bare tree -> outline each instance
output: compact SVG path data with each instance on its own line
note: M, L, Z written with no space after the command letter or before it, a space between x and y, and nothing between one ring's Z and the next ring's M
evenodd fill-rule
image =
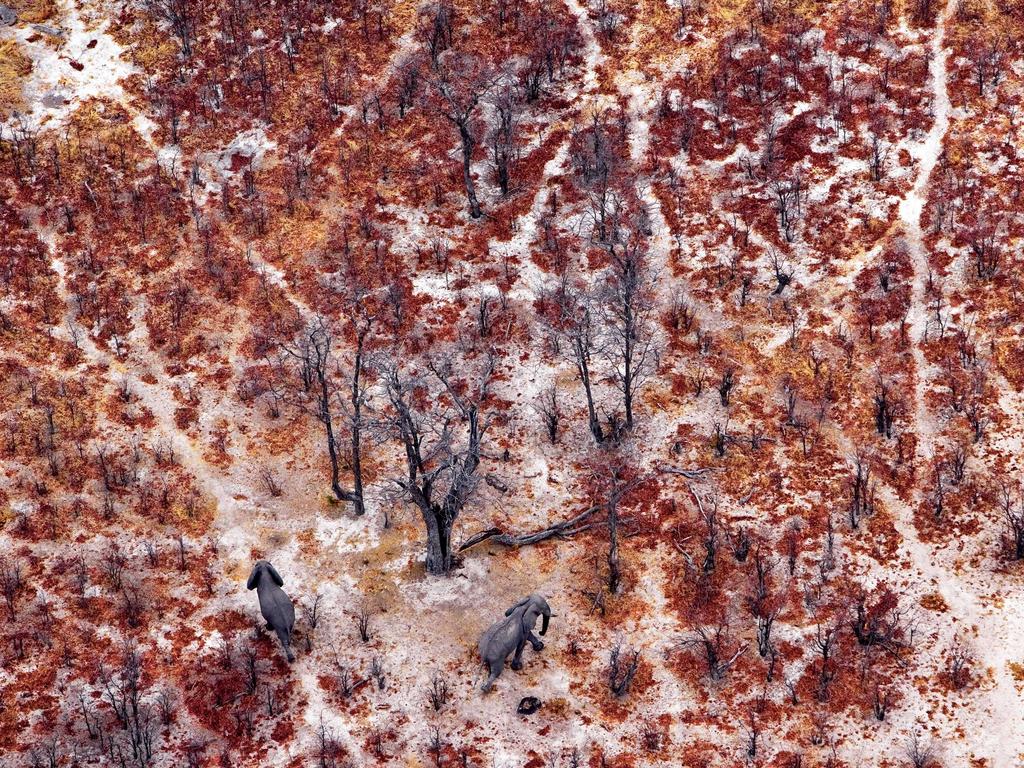
M151 12L159 19L168 23L179 44L182 56L187 59L192 56L196 32L196 17L198 13L197 4L192 0L149 0L148 5Z
M776 287L772 295L780 295L791 282L793 278L793 273L792 269L788 269L781 255L775 248L769 248L769 258L776 281Z
M625 414L625 429L632 430L634 426L634 405L636 394L655 368L657 355L650 319L653 303L653 281L647 258L647 244L638 226L626 231L616 227L606 246L611 260L604 286L605 325L608 341L604 346L605 354L612 369L612 378L622 395Z
M454 360L431 361L427 367L441 385L441 392L429 393L427 378L407 375L395 359L382 362L381 371L391 406L388 422L392 433L404 447L407 473L394 481L420 510L427 532L426 568L432 574L447 574L452 566L451 532L455 521L474 493L478 479L476 473L481 461L481 447L489 422L483 418L482 409L487 401L495 367L495 355L491 349L478 354L479 372L471 372L474 362L465 355L458 362L459 374ZM456 437L454 422L460 423L464 433L461 440ZM451 404L447 409L442 400Z
M604 503L609 541L607 557L608 573L608 591L613 594L617 593L621 582L621 570L619 556L619 527L621 522L619 506L625 496L639 485L644 478L633 473L627 466L625 458L619 455L609 455L606 461L602 461L595 469L600 476L597 480L603 488L605 499Z
M295 343L282 346L283 357L275 366L282 376L295 380L292 400L298 406L313 413L322 425L329 459L331 489L338 500L352 503L356 516L365 512L361 458L362 411L365 401L365 385L364 374L366 343L371 323L369 316L359 309L352 309L350 319L354 334L354 353L347 385L342 383L343 374L340 366L335 360L335 338L331 323L325 317L318 317L300 332ZM351 436L349 458L352 467L354 488L350 489L341 485L341 465L335 426L337 406L348 405ZM289 359L295 363L297 371L289 372L285 363Z
M997 85L1002 76L1003 52L998 40L975 40L970 41L968 57L973 71L973 77L979 96L984 96L986 85Z
M496 177L503 196L508 196L510 189L512 164L518 160L517 131L519 120L519 109L515 93L510 83L506 83L494 99L495 123L489 135L489 140Z
M878 433L888 439L892 437L893 426L897 416L901 411L902 405L894 392L890 384L886 382L879 372L876 386L876 390L873 400L875 413L874 414L875 425Z
M21 567L17 562L11 564L4 560L0 562L0 590L3 594L7 606L10 622L16 619L15 600L23 585Z
M721 680L747 648L746 644L740 645L733 650L729 651L730 641L727 624L723 621L714 627L701 626L694 630L693 634L680 640L676 645L676 649L693 649L702 655L707 668L708 676L713 680Z
M542 418L549 440L553 444L557 442L559 425L561 416L558 400L557 386L553 384L541 393L534 406L535 410Z
M431 680L431 684L428 690L428 697L434 711L437 712L444 708L450 697L450 690L447 681L440 672L435 672Z
M1024 560L1024 502L1019 494L1015 494L1008 483L1004 482L999 485L998 494L1004 520L1009 533L1010 545L1009 549L1015 560Z
M434 69L438 68L441 54L450 48L453 42L454 8L450 3L442 0L424 9L419 20L418 35L429 56L431 64Z
M434 101L436 112L457 129L461 147L464 185L471 218L476 219L482 215L472 174L472 155L478 141L475 117L478 105L499 79L496 74L475 57L450 53L439 62L436 74L430 81L435 97Z
M596 346L596 330L593 316L591 296L571 279L566 269L560 277L559 283L553 292L553 303L556 308L556 314L551 323L555 332L566 344L568 356L576 368L577 375L583 385L588 414L588 425L592 435L599 444L606 438L597 413L595 402L592 364Z
M915 732L909 741L906 747L906 756L912 768L928 768L934 763L935 755L935 749L930 739L923 738L919 733Z
M626 695L639 668L641 653L637 650L629 650L623 655L621 645L617 644L610 650L608 669L608 683L613 694L618 697Z

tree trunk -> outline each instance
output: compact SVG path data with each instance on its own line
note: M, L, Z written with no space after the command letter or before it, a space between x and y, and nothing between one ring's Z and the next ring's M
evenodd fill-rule
M590 430L598 444L604 441L604 435L596 411L592 391L589 368L583 340L578 337L574 340L574 345L579 376L584 387L588 411L588 422Z
M450 571L451 561L450 541L453 521L446 520L441 510L435 506L426 508L420 505L421 511L427 532L427 551L425 561L425 566L428 573L439 575L445 575Z
M317 372L320 387L319 400L319 419L324 426L331 470L331 488L337 500L351 502L357 505L357 514L362 514L361 506L362 497L344 489L340 483L340 467L336 441L333 428L333 416L330 406L330 393L327 382L325 371L320 368Z
M340 474L339 461L333 427L333 420L330 405L329 393L325 376L319 376L320 386L319 418L325 429L325 434L329 456L331 472L331 489L338 500L345 500L346 493L340 484Z
M621 578L619 560L617 499L608 504L609 547L607 560L609 569L608 580L608 589L611 594L617 593Z
M476 194L471 172L471 163L474 140L469 130L468 120L457 123L459 130L462 147L464 183L469 205L471 218L479 218L482 214Z
M351 455L354 480L353 502L355 515L362 516L365 512L362 471L361 464L361 414L362 402L360 388L362 369L362 355L366 332L360 331L358 335L356 354L353 369L351 396L351 400L353 411L351 445Z
M624 359L623 393L625 413L625 423L627 430L632 431L634 425L633 406L634 373L633 368L633 342L631 336L633 332L632 323L627 326L627 334L625 342Z

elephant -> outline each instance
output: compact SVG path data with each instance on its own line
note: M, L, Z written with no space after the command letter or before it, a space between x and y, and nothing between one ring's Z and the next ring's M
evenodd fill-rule
M255 562L247 583L247 590L256 589L262 616L267 621L266 628L275 632L285 652L289 662L293 662L295 658L291 650L290 646L295 617L294 607L290 598L282 589L283 579L271 563L265 559Z
M495 623L484 632L479 641L479 650L482 662L489 668L490 675L482 687L483 693L490 691L495 680L500 676L509 653L516 651L511 665L513 670L520 670L522 666L522 653L526 642L529 641L534 651L539 652L545 645L532 631L538 617L543 615L543 620L540 635L545 635L552 615L550 608L545 598L538 594L531 594L521 600L505 612L505 618Z

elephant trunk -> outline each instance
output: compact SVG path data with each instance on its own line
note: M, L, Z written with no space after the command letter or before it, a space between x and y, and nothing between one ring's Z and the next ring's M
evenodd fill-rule
M545 635L548 628L551 614L550 615L550 610L544 610L542 617L542 626L540 631L540 635Z

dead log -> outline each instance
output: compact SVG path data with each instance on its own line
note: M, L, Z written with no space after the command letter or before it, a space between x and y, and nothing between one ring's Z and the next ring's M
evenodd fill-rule
M477 533L471 536L460 545L458 551L461 552L484 541L488 541L505 546L515 548L537 543L550 538L567 538L594 526L596 523L587 522L588 518L606 507L602 505L597 505L587 509L571 518L537 531L519 534L505 533L499 528L491 528Z
M708 472L714 471L715 468L711 467L692 469L684 469L665 464L658 465L658 471L660 472L678 475L691 480L698 479L704 474Z

